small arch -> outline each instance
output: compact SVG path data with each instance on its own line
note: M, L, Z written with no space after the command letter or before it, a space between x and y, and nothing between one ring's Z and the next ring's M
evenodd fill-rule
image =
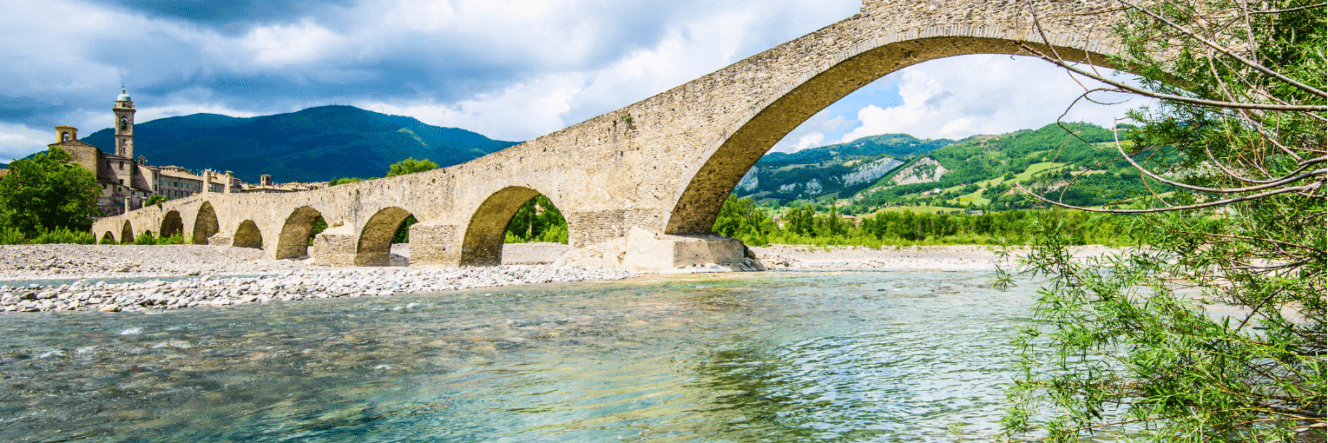
M308 255L308 247L310 238L313 234L314 228L321 216L320 212L307 205L294 210L287 218L279 235L275 258L282 259L300 257Z
M116 242L112 232L107 230L102 236L98 242L98 244L115 244Z
M355 264L362 266L387 266L390 262L390 251L393 238L403 223L412 213L398 207L391 207L380 210L371 217L362 230L359 237L356 252Z
M216 213L210 202L204 202L201 206L197 215L193 229L193 244L205 245L209 244L209 238L218 233L220 229Z
M174 210L170 210L164 217L159 231L162 238L169 238L178 235L183 235L183 224L182 219L178 211Z
M499 190L486 199L472 216L465 233L462 246L460 264L466 266L496 266L501 264L504 239L515 214L525 204L541 194L537 191L525 187L513 186Z
M132 227L131 222L127 220L123 223L122 227L120 239L119 239L121 244L131 244L134 240L134 236Z
M232 246L239 247L262 249L262 235L255 222L251 220L245 220L239 226L233 238Z

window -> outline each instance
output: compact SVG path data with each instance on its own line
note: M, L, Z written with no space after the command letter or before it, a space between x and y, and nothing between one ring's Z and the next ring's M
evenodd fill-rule
M123 161L122 160L119 164L121 170L124 170L124 166L125 166Z
M122 187L124 184L124 179L119 179L119 183Z
M127 118L122 117L120 120L120 129L123 130L127 130L128 128L128 123Z

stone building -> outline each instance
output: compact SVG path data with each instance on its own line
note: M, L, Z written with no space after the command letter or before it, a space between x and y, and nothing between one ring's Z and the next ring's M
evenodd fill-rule
M115 141L114 153L107 153L97 147L78 140L76 127L64 125L56 127L57 141L47 147L60 147L71 156L71 161L94 173L102 192L97 204L103 216L117 215L133 209L141 208L151 195L161 195L168 199L182 198L201 192L239 192L241 184L228 170L223 177L213 171L206 171L200 176L178 166L155 167L147 164L147 159L142 156L134 157L134 139L133 135L135 107L130 96L122 91L113 105Z

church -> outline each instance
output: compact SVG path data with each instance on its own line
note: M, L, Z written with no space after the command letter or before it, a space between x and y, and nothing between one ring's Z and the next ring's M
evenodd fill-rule
M115 145L113 154L105 152L95 146L79 141L76 127L62 125L56 127L57 141L47 147L60 147L71 156L71 161L94 173L102 192L97 204L102 216L118 215L129 210L140 209L152 195L160 195L169 200L186 197L201 192L216 192L221 193L240 192L242 184L229 170L223 175L206 169L201 176L179 166L149 166L144 156L134 157L134 116L136 111L131 97L123 90L112 107Z

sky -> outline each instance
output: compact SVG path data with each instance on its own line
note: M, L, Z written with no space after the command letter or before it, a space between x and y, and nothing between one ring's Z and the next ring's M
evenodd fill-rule
M208 112L242 117L290 112L328 104L351 105L379 112L414 117L428 124L468 129L498 140L524 141L639 101L857 13L861 0L674 0L667 2L584 0L42 0L0 0L0 88L0 163L36 152L55 140L54 125L74 125L83 137L112 124L110 108L122 85L134 99L139 123L166 117ZM1009 56L973 55L926 62L888 75L818 113L774 147L786 153L883 133L905 133L924 138L954 138L1040 127L1055 121L1083 90L1064 71L1039 60ZM1077 105L1062 119L1109 125L1137 102L1112 105Z

